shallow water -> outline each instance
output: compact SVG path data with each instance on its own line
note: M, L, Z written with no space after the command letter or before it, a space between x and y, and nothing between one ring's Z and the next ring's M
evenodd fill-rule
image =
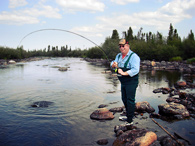
M98 139L105 138L109 140L108 145L111 145L115 138L114 130L114 126L123 123L117 119L120 114L118 113L115 114L115 119L108 121L99 121L91 120L89 116L101 104L107 104L109 109L110 108L122 106L122 102L120 96L120 85L119 80L101 72L107 69L103 66L95 66L78 58L52 58L39 61L20 63L14 65L10 65L6 68L0 68L0 145L7 146L47 146L45 145L60 146L97 145L96 142ZM157 88L164 87L172 87L175 82L179 80L183 80L182 74L177 72L145 71L141 71L139 76L140 80L136 96L136 102L141 101L148 101L155 109L158 114L158 104L165 103L168 95L158 94L154 94L152 91ZM191 118L187 120L168 122L156 119L161 124L172 134L175 132L188 140L195 145L195 141L193 138L195 134L195 124L194 119ZM134 121L137 127L149 129L156 132L158 136L166 135L166 133L153 123L150 118L142 119L149 116L145 113L143 117L139 116ZM54 103L48 106L50 107L40 108L34 108L30 105L38 101L49 101ZM65 66L69 67L67 72L58 71L58 67L63 67ZM192 90L188 89L187 92L195 92Z

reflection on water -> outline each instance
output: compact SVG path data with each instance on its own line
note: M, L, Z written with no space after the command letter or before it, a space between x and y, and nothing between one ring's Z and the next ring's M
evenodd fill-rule
M113 130L114 126L122 123L118 119L119 114L115 114L116 118L110 121L104 121L102 122L91 120L89 116L101 104L108 104L108 108L122 106L122 102L120 96L120 84L117 78L101 72L108 69L102 66L95 66L78 58L53 58L40 61L16 64L17 65L10 65L6 68L0 68L0 139L1 145L17 146L26 145L31 146L38 145L42 146L49 145L71 146L86 145L96 145L97 139L106 138L110 141L108 145L112 145L112 143L115 138ZM153 90L160 87L173 87L174 83L183 79L180 72L145 71L141 71L139 77L140 78L136 96L136 102L141 101L148 101L155 109L158 113L158 105L166 102L167 95L157 94L153 94ZM168 123L164 121L158 120L159 123L169 128L168 130L172 132L177 132L192 143L195 144L195 142L192 137L194 136L194 119L179 121L172 123ZM157 131L157 135L166 135L149 119L140 121L141 116L135 119L139 124L136 126L146 128L147 126L150 130ZM54 103L46 108L34 108L30 106L36 101L48 101ZM69 67L67 72L63 72L57 71L59 67ZM182 132L180 131L182 127Z

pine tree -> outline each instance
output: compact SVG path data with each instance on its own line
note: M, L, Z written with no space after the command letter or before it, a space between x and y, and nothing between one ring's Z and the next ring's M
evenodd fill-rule
M117 30L116 29L114 30L113 31L111 39L115 39L119 40L119 35Z
M130 41L134 39L133 36L133 31L131 27L130 26L127 32L126 40Z
M171 43L173 40L174 28L173 30L172 22L170 25L167 41L167 44L171 44Z

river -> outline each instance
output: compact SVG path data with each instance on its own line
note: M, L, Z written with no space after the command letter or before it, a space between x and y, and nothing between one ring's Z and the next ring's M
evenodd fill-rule
M107 69L105 66L96 66L79 58L51 58L45 60L14 64L10 65L6 68L0 68L0 145L5 146L62 146L99 145L95 142L100 139L105 138L109 141L108 145L111 145L115 139L114 126L123 123L117 119L121 115L116 112L114 120L104 121L90 120L90 114L97 109L100 104L107 104L108 108L118 107L122 106L120 87L119 81L108 74L101 73ZM182 73L177 72L147 71L140 71L139 81L139 85L137 89L136 102L143 101L148 101L152 107L157 111L154 112L158 113L158 105L162 103L166 103L166 98L169 96L165 94L154 94L152 91L157 88L164 87L173 87L173 84L179 80L183 80ZM195 124L194 119L190 118L190 119L171 122L164 121L157 119L155 120L166 128L172 134L175 132L190 141L192 145L195 145L195 141L194 137L195 133ZM159 136L168 135L154 123L152 121L147 113L134 119L137 127L154 131ZM49 101L54 103L48 107L42 108L35 108L30 106L36 101ZM62 72L58 70L58 67L63 67L65 66L69 67L68 71ZM188 92L194 92L193 90L187 89Z

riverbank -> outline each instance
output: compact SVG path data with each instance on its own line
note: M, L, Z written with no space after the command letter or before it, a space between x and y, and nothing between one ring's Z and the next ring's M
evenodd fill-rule
M140 68L146 70L174 70L186 73L193 74L191 75L195 76L195 64L187 64L187 62L186 61L180 62L176 62L162 61L158 62L147 60L142 60L140 64ZM15 62L24 62L37 61L50 58L51 57L30 57L32 58L18 59L12 59L10 60L0 59L0 65L4 65L11 64ZM104 65L109 66L110 64L110 60L102 59L98 59L82 58L86 61L98 66Z
M31 58L19 59L12 59L8 60L4 59L0 59L0 65L4 65L13 64L20 62L24 62L23 63L25 62L38 61L45 59L48 59L50 57L29 57Z
M187 64L187 62L186 61L180 62L176 62L162 61L158 62L147 60L142 60L140 64L140 68L146 70L174 70L186 73L190 73L195 74L195 64ZM104 64L105 65L109 65L110 62L108 60L102 59L94 59L86 58L83 60L87 60L85 61L90 62L95 65L100 65Z

